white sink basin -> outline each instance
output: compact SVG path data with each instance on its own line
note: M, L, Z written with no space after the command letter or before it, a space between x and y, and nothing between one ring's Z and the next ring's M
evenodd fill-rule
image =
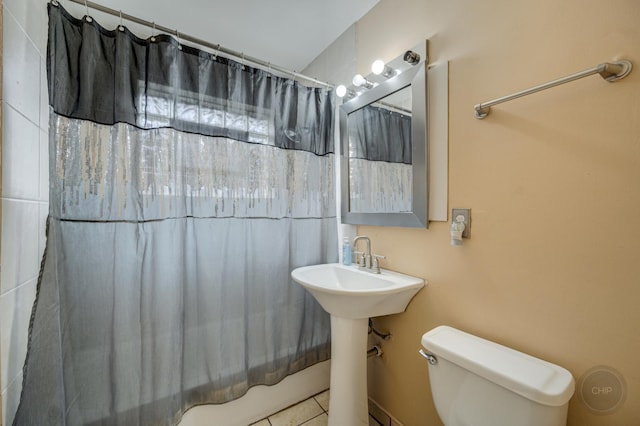
M291 274L293 279L308 290L331 316L331 362L329 426L368 426L367 377L366 362L368 317L379 316L403 312L412 298L426 283L422 279L382 269L380 274L359 270L357 266L345 266L337 263L308 266L295 269Z
M308 266L295 269L291 274L293 279L311 292L325 310L332 315L344 318L357 319L393 314L403 312L411 299L425 284L423 279L410 276L382 269L380 274L375 274L363 270L359 270L357 266L345 266L339 263Z

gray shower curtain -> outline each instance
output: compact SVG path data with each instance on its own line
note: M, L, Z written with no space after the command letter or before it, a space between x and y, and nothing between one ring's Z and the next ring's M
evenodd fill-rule
M31 323L21 400L14 425L175 425L187 409L198 404L222 403L241 396L254 384L273 384L290 374L330 357L330 318L310 295L290 280L290 270L303 265L337 261L333 156L334 96L331 90L311 87L182 45L166 35L144 40L127 31L108 31L92 20L74 18L59 6L49 5L48 73L50 108L50 207L46 246Z

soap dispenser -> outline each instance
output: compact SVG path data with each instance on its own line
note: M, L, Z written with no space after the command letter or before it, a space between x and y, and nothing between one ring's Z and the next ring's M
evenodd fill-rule
M342 263L347 266L350 266L352 263L352 252L351 245L348 238L346 236L343 240L342 253Z

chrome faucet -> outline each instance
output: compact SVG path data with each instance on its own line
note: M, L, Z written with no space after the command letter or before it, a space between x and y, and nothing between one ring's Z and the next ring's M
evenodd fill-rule
M357 247L357 242L360 240L365 240L366 244L364 253L362 251L362 256L357 262L360 267L370 269L371 267L371 246L369 237L365 236L356 236L353 241L352 245L354 249Z
M386 256L378 255L373 255L373 260L372 262L371 247L371 243L369 237L365 236L356 236L353 241L352 247L355 249L359 240L364 240L366 244L364 252L354 252L357 253L361 253L362 255L359 259L355 259L360 269L365 269L370 272L378 274L380 273L380 271L378 259L384 259Z

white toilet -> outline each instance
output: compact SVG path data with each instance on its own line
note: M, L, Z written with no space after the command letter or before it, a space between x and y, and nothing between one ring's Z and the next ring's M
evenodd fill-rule
M440 326L423 335L421 354L429 360L429 376L434 403L441 420L447 426L566 426L568 402L574 392L574 379L566 369L523 353L447 326Z

